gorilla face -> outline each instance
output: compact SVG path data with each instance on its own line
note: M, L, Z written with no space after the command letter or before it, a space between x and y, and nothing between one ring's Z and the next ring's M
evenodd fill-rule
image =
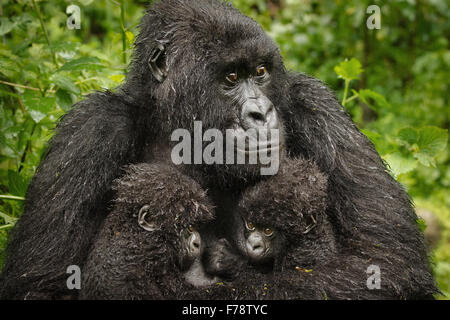
M201 256L204 249L204 245L199 232L194 227L190 226L182 231L180 236L181 240L180 257L181 261L180 266L183 273L184 280L188 283L196 287L210 286L220 280L216 277L210 277L205 271L201 261Z
M280 154L284 141L282 120L279 115L287 96L285 90L286 72L277 46L252 19L236 14L236 9L224 3L210 3L202 8L202 2L192 1L181 2L175 1L169 15L161 22L157 3L145 18L149 20L143 23L146 29L142 30L136 42L136 57L148 60L149 72L154 77L150 81L139 79L141 84L147 82L154 84L149 89L157 102L157 116L164 128L157 128L158 132L166 140L175 129L186 128L194 138L194 121L201 121L203 132L209 129L216 129L221 132L223 139L222 153L224 157L221 163L216 162L206 170L210 176L213 171L222 175L244 178L260 174L259 168L265 165L258 152L265 152L269 158L274 153ZM196 12L211 11L210 15L206 14L201 18L194 16L192 21L186 10ZM234 143L233 154L226 148L226 141ZM202 151L213 139L209 141L202 141L203 146ZM171 6L171 2L165 3L164 10ZM271 134L270 130L278 130L276 134ZM234 158L234 164L226 160ZM243 145L238 145L238 141L243 141ZM209 20L203 17L215 17ZM253 156L257 161L249 160ZM238 158L244 159L244 165Z
M204 250L204 244L200 232L196 230L193 226L189 225L189 226L181 230L178 243L180 247L177 258L177 262L185 282L197 287L209 286L220 280L216 277L210 276L205 271L201 261L201 257ZM138 223L141 228L151 233L158 229L155 223L149 222L146 216L150 210L147 210L149 206L143 206L140 210L138 216Z
M182 270L186 270L193 264L195 260L200 259L201 255L202 244L202 240L199 232L191 226L181 231L180 237L181 241L180 256L180 265Z
M245 253L252 263L259 265L273 263L276 257L276 255L282 252L282 243L284 242L282 234L278 232L270 227L255 226L252 222L243 219L245 227L244 232L244 247Z

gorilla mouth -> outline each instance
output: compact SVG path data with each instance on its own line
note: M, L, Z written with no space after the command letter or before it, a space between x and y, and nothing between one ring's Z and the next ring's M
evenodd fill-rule
M280 152L284 149L284 145L279 143L275 144L270 143L268 144L259 144L254 148L246 147L245 149L241 149L237 145L235 149L237 152L248 154L261 153L265 153L269 155L270 153L275 152Z
M239 137L238 139L238 143L235 144L235 150L238 152L247 154L262 153L269 155L269 153L281 152L284 146L283 143L283 135L280 129L276 128L268 129L264 128L259 130L251 129L244 131L243 128L238 128L236 131ZM239 139L241 139L241 143L239 143Z
M253 248L247 244L247 249L246 247L247 254L252 260L257 261L258 261L264 257L265 257L268 251L268 247L264 246L261 246L255 249L256 248Z
M277 139L272 141L259 143L246 143L243 149L238 143L235 147L235 152L247 156L261 156L272 157L277 155L281 155L284 149L284 144Z

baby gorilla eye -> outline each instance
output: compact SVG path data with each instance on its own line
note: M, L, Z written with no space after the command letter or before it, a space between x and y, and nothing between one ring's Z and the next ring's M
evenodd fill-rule
M236 72L231 72L226 76L226 80L231 84L235 84L237 82L238 78L238 76Z
M273 231L271 228L265 228L264 230L264 234L269 237L270 236L272 236L274 232Z
M191 237L196 231L196 229L191 225L189 225L189 226L185 228L182 234L184 234L184 238L187 239Z
M267 69L265 65L260 65L262 66L258 66L256 70L256 73L258 77L262 77L263 76L267 73Z
M249 222L246 222L246 226L249 231L254 231L255 229L255 225L254 227L253 223Z

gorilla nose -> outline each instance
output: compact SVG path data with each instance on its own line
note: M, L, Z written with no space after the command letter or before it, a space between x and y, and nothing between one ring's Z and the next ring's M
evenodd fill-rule
M263 246L260 244L256 244L258 245L254 245L252 249L252 250L256 252L257 251L258 251L262 250Z
M244 104L241 116L241 122L242 127L246 130L252 128L257 129L263 127L270 129L278 127L278 122L276 113L272 103L269 101L260 101L257 99L250 99Z
M201 238L196 236L196 234L193 234L191 240L189 244L190 251L192 252L196 252L200 250L201 244Z
M264 253L265 249L264 241L263 240L260 236L254 235L250 235L250 236L247 241L247 251L250 256L254 258L258 258L259 257Z

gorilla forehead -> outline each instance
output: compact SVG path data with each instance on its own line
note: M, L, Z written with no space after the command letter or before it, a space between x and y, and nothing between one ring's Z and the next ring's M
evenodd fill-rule
M258 23L241 13L228 2L217 0L168 0L157 3L150 8L145 18L146 23L141 24L147 28L139 35L147 40L152 39L169 41L168 51L169 55L174 58L194 59L198 62L203 59L211 63L219 62L225 64L238 62L249 64L259 59L271 57L278 54L278 47L265 33Z

